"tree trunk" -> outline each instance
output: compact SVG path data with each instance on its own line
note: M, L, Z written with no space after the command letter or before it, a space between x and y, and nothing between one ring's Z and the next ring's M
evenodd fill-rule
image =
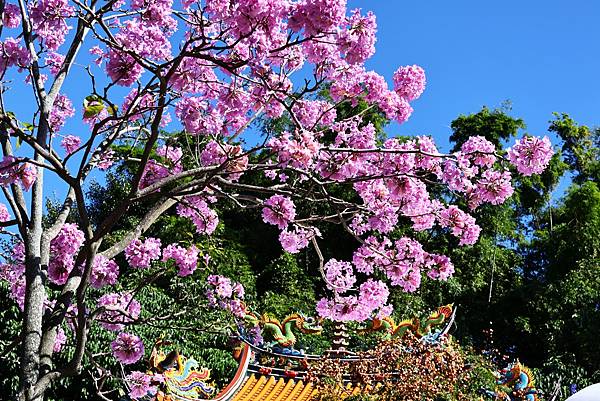
M42 325L45 297L45 290L43 284L43 274L40 255L41 233L41 227L37 228L33 228L26 239L26 256L25 260L26 272L25 270L26 280L25 307L23 318L23 339L21 357L21 379L20 392L26 401L35 401L40 400L44 397L34 397L33 393L33 389L37 382L39 373L39 363L40 357L39 352L42 335Z

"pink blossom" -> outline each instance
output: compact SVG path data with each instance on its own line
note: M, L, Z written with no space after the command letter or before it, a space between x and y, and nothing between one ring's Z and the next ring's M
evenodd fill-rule
M58 327L53 347L53 353L57 353L61 352L62 349L66 343L67 339L66 335L64 331L61 327Z
M207 93L216 92L218 87L215 83L218 79L213 69L200 59L191 57L185 57L182 61L177 70L171 78L170 83L174 89L184 93Z
M126 324L132 322L140 316L141 306L139 302L133 298L130 293L108 293L99 298L97 303L99 308L105 308L98 316L99 324L104 328L111 331L122 331Z
M75 9L68 4L68 0L38 0L29 6L30 17L33 24L33 30L39 37L42 43L50 50L55 50L64 43L66 35L71 28L66 24L66 19L75 16Z
M163 256L162 258L163 262L169 259L174 259L175 263L179 270L178 274L182 277L190 275L194 272L197 267L199 250L193 245L187 249L174 244L169 244L163 251Z
M125 377L130 389L128 396L135 400L141 399L149 394L153 394L156 393L156 387L152 385L152 379L157 375L149 375L145 373L138 371L134 371Z
M97 288L101 288L107 285L112 285L116 284L119 274L119 268L116 262L101 255L97 255L94 260L92 271L90 277L90 283L92 287Z
M108 75L112 80L116 84L129 87L140 78L143 72L143 67L139 65L133 57L126 53L116 50L110 49L107 55L108 61L106 65L106 70Z
M215 231L219 221L218 216L215 211L209 208L205 199L201 196L191 196L185 197L183 201L177 205L177 212L179 216L189 218L195 226L198 233L209 235Z
M290 198L282 195L273 195L263 203L262 216L264 222L278 226L282 230L286 228L289 223L293 221L296 215L295 205Z
M157 155L161 156L161 157L165 158L175 165L179 165L182 161L183 156L183 152L180 147L174 146L170 146L167 145L159 147L156 151Z
M124 50L131 52L140 57L157 60L163 60L168 59L171 55L171 44L168 38L169 35L163 27L155 24L150 19L134 18L125 21L120 27L120 31L115 35L115 39L122 44Z
M66 135L61 142L61 146L65 149L66 154L69 155L76 151L80 146L81 144L81 138L77 136L71 135Z
M104 51L98 46L94 46L89 49L89 53L97 57L94 61L96 65L100 65L105 55Z
M231 145L227 143L221 143L214 141L210 141L203 150L200 156L202 165L207 166L223 165L224 170L231 173L226 176L233 181L237 181L246 169L249 161L248 157L239 145Z
M441 211L439 222L442 227L450 227L453 235L460 239L459 245L471 245L475 243L479 237L481 229L475 222L474 218L457 207L452 205L446 209Z
M35 182L37 178L37 167L29 163L24 163L19 170L19 179L21 180L21 184L24 190L27 191L32 187Z
M128 121L136 121L142 119L144 113L151 112L156 108L154 95L152 93L144 92L141 95L136 87L126 95L121 108L124 114L128 116Z
M496 205L501 204L513 194L514 190L511 184L511 174L507 171L502 172L494 170L487 170L482 174L482 178L477 183L477 187L473 195L473 205L476 206L483 202L487 202Z
M50 52L46 57L46 61L45 59L46 64L49 68L52 75L56 76L62 67L64 60L64 56L58 53L54 52Z
M74 261L72 257L55 257L49 262L48 269L48 279L53 283L59 285L63 285L66 283L71 272L74 267Z
M548 165L551 158L554 153L549 139L546 135L542 138L530 136L524 136L521 140L517 140L515 144L508 151L508 156L510 161L517 169L517 171L525 176L529 176L533 174L540 174Z
M124 253L127 261L133 268L149 268L152 261L160 259L161 253L161 243L160 239L152 238L148 238L143 242L138 239L133 240L125 249Z
M66 118L75 116L75 111L72 104L71 100L64 95L60 94L56 97L52 109L49 114L48 122L52 131L57 132L61 130L64 125Z
M9 3L5 3L4 9L3 24L8 28L16 28L20 25L21 21L21 14L19 6Z
M337 293L343 293L351 289L357 280L355 275L353 265L349 262L339 261L335 259L330 259L324 266L327 287Z
M289 20L289 24L290 28L296 31L304 30L306 36L316 35L320 33L332 31L334 27L340 25L344 18L346 4L346 0L304 0L294 4L295 8L293 10Z
M345 61L351 64L359 64L363 63L375 53L375 47L377 27L375 15L369 11L365 17L361 16L360 9L354 9L348 21L348 28L340 33L339 38L339 44L342 51L346 54Z
M205 100L199 97L183 97L176 106L175 113L187 131L192 134L215 135L219 134L223 129L223 119L218 110L214 108Z
M282 231L279 236L279 240L284 250L290 253L298 253L302 249L306 248L310 240L316 236L320 236L320 232L315 228L295 228L294 230L290 231L286 229Z
M114 357L122 364L133 364L142 358L144 354L144 346L142 341L138 336L124 332L120 332L111 344L111 349L112 347Z
M377 280L369 279L361 284L359 290L359 301L364 307L372 312L382 307L387 303L389 295L389 290L387 286L384 282Z
M336 120L336 111L334 106L327 102L319 100L303 100L295 103L292 110L296 118L297 118L304 128L310 130L316 125L327 126L331 125Z
M6 222L11 220L11 218L10 214L6 205L2 203L0 203L0 222Z
M494 153L495 151L495 145L482 136L471 136L461 146L461 150L464 155L471 159L474 164L478 166L492 167L496 160Z
M66 223L62 227L59 233L50 243L50 258L48 268L48 279L59 286L65 284L75 264L74 258L81 247L85 238L83 232L79 230L76 224Z
M207 283L209 287L206 293L209 302L209 306L225 310L231 312L236 318L240 319L245 316L245 308L242 302L245 294L244 288L240 283L232 282L229 278L219 275L210 275L207 279Z
M140 189L143 189L156 183L169 176L172 171L165 165L163 165L154 159L150 159L146 164L139 184Z
M80 230L78 228L77 224L71 223L65 223L62 227L59 233L51 242L50 250L52 256L62 256L66 255L73 256L81 247L85 238L84 233Z
M443 255L430 254L427 259L426 264L429 269L427 273L428 277L439 280L446 280L451 277L454 272L454 267L450 260L447 256Z
M293 133L284 132L278 137L272 138L268 143L269 148L275 152L280 166L284 167L289 165L296 168L307 168L312 166L316 155L319 149L319 144L313 134L308 131L297 131Z
M393 77L394 83L394 89L396 93L407 100L412 101L418 98L424 91L426 83L425 73L421 66L413 65L411 66L405 66L401 67L395 72Z
M20 71L28 67L31 62L31 57L28 50L20 45L20 40L11 37L7 37L4 42L0 42L0 73L4 73L10 66L17 66Z

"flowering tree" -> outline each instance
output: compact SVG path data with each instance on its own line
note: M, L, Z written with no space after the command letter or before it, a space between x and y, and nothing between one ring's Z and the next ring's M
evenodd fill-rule
M0 206L0 219L5 234L15 239L1 272L22 312L20 399L39 400L52 382L81 372L90 328L97 324L116 335L108 346L122 365L135 362L144 354L144 345L129 329L138 323L141 307L133 291L117 291L120 276L130 269L152 269L154 263L172 261L181 276L191 275L197 267L199 249L142 237L159 216L174 207L179 216L192 220L198 234L210 235L219 223L212 205L224 199L242 209L261 208L264 222L279 227L282 248L293 253L312 244L319 255L317 222L341 223L360 243L352 261L321 261L320 271L332 294L317 304L319 315L336 321L363 320L375 314L390 314L388 283L370 276L387 277L390 284L411 292L418 288L423 274L443 281L452 275L453 266L447 256L429 253L412 237L393 239L387 236L401 220L408 220L417 232L441 225L465 245L475 243L480 229L468 212L429 192L440 184L465 199L472 210L484 203L500 204L512 194L510 163L524 176L542 171L553 152L547 138L524 137L505 153L481 137L472 137L454 154L441 154L429 136L405 140L392 138L378 144L373 126L363 122L363 112L340 119L335 110L340 104L363 104L402 124L412 114L411 104L425 89L425 72L418 66L400 67L394 74L391 88L383 77L363 65L375 50L376 16L346 9L346 0L185 0L175 5L172 0L72 0L19 0L18 4L1 2L3 29L0 71L4 80L0 119L3 159L0 165L0 179L6 204ZM135 165L131 190L102 223L92 225L86 203L86 183L120 161ZM128 210L143 201L153 204L136 228L108 246L102 242ZM52 221L44 221L43 201L49 189L63 192L62 208ZM285 116L291 127L283 133L256 132L255 120ZM299 200L329 205L329 215L299 215L294 204ZM141 371L130 375L134 397L143 394L150 380ZM334 196L329 189L341 183L350 184L357 195L354 201ZM67 341L74 348L68 364L54 367L53 359ZM247 183L244 176L262 174L268 184ZM113 259L123 252L129 266L119 266ZM184 129L184 142L165 132ZM78 136L67 133L69 124L77 127ZM67 223L67 217L74 212L78 224ZM315 96L327 87L328 100Z

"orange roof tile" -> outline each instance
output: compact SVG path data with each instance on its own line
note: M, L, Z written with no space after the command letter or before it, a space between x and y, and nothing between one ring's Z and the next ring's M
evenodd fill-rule
M247 378L242 387L230 401L308 401L316 392L311 383L304 384L301 380L287 379L262 376L257 376L253 374Z

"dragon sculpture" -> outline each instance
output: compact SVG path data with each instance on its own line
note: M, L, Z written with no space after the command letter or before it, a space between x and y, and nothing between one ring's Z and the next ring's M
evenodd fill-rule
M294 313L287 316L280 322L278 319L268 314L260 315L244 304L242 306L245 310L243 321L238 327L238 333L243 340L259 345L264 345L268 348L278 348L284 353L292 353L293 348L296 343L297 338L293 331L294 327L304 334L319 334L323 331L319 323L315 318L306 316L301 313ZM269 342L264 342L262 336L266 334L273 339ZM260 329L260 336L257 342L256 334L251 333L257 328Z
M409 330L418 338L426 338L432 334L432 328L443 324L449 320L453 313L453 304L443 306L439 307L436 311L432 312L427 318L421 321L417 318L403 320L397 324L391 317L387 317L380 319L376 318L369 321L367 327L359 329L359 333L380 332L384 332L384 339L388 340L393 338L398 339L402 338Z
M164 345L170 344L160 339L155 344L150 357L150 367L151 371L161 374L164 380L152 401L190 401L213 396L216 392L216 388L207 382L210 380L210 371L204 368L200 369L197 361L191 358L186 358L179 354L177 350L172 351L166 355L159 349Z
M523 365L518 361L501 370L497 374L497 385L512 388L508 393L497 388L495 391L484 389L480 391L487 397L495 400L510 401L538 401L540 392L534 386L534 381L531 373L529 369Z
M293 348L297 340L297 339L292 329L295 327L301 332L307 334L320 334L322 329L317 320L312 317L308 317L300 313L294 313L284 318L281 322L277 319L267 314L263 315L259 323L264 332L269 333L275 341L268 345L277 346L284 348Z

